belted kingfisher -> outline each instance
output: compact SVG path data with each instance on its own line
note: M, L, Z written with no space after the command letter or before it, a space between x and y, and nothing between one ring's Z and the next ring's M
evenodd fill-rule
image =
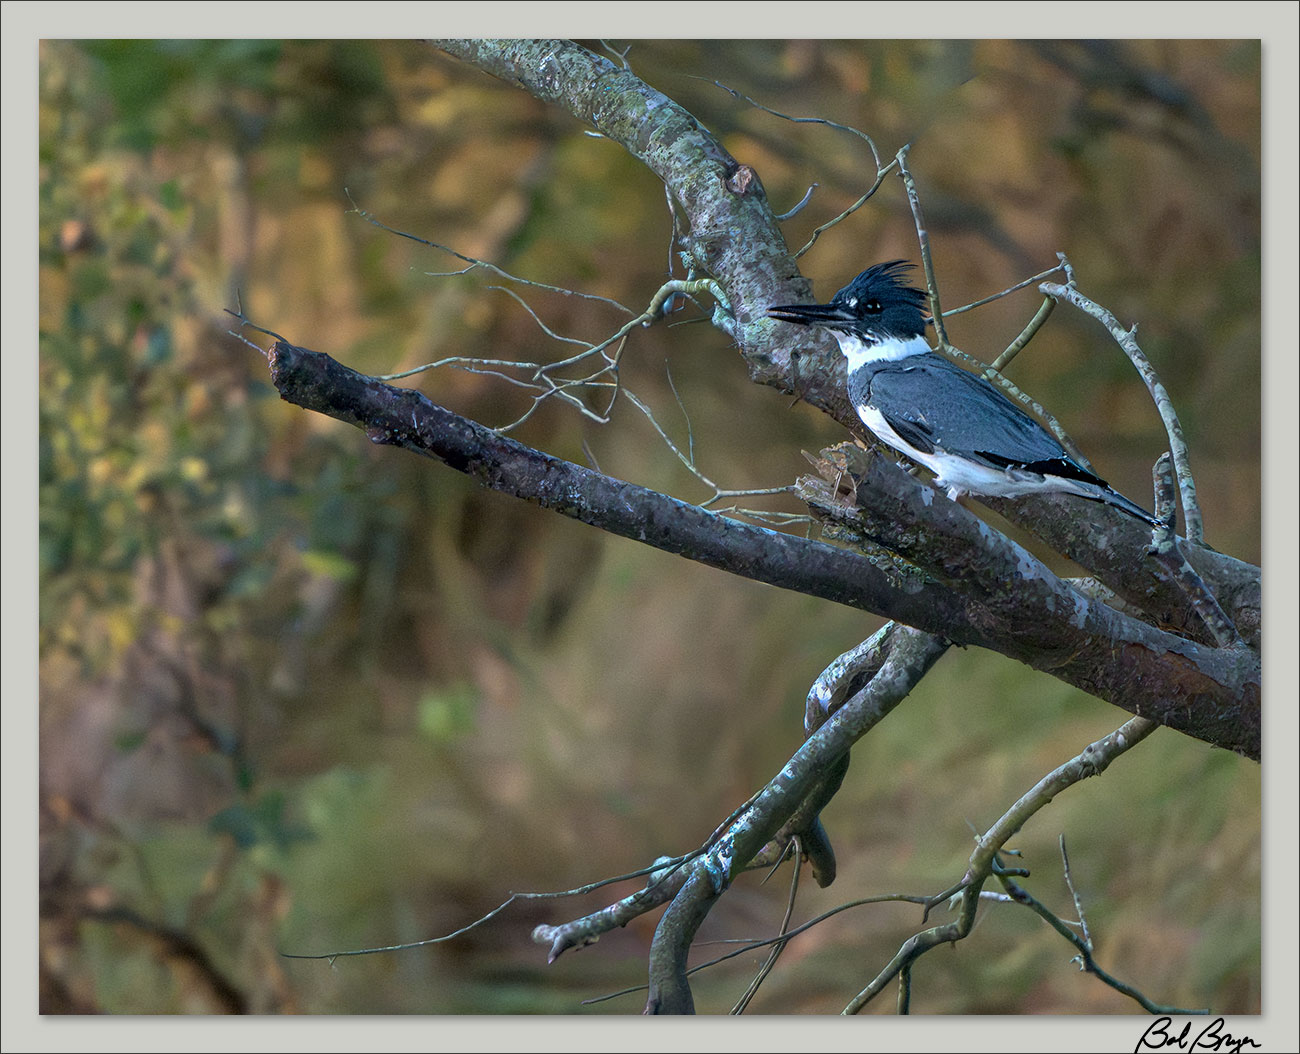
M923 336L925 322L921 308L926 295L906 284L905 271L912 266L902 260L869 267L824 305L784 305L769 307L768 316L782 321L827 329L835 336L848 364L848 393L861 420L880 441L935 473L935 481L955 501L962 493L1012 497L1044 492L1066 492L1114 506L1154 527L1160 522L1072 458L1047 430L990 383L931 350Z

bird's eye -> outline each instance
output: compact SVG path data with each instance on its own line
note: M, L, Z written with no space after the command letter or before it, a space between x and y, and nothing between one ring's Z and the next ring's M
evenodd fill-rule
M865 311L872 313L880 313L883 309L879 300L872 298L864 303L863 307Z

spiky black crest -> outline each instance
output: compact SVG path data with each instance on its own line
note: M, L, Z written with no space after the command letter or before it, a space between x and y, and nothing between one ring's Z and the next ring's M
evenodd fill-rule
M875 265L860 273L854 280L837 292L831 300L831 304L840 304L855 300L861 302L874 298L915 307L919 312L926 299L926 294L908 283L908 272L914 269L914 265L904 260L894 260Z

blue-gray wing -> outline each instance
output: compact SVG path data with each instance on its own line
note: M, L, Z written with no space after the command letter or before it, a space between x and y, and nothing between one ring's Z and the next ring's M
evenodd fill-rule
M926 354L857 371L850 381L850 394L856 403L865 402L880 412L901 437L926 454L938 450L996 468L1013 467L1106 485L1099 478L1076 463L1046 429L989 383L936 355Z

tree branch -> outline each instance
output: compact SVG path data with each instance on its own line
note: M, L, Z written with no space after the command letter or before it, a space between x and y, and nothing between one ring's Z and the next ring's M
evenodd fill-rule
M731 318L724 327L737 341L753 380L791 393L847 422L857 420L845 395L842 372L836 373L840 357L833 341L774 342L768 337L775 323L765 317L768 305L809 298L812 285L798 272L756 172L736 160L686 109L620 66L567 40L432 40L431 45L564 110L624 148L659 177L690 226L678 240L698 271L717 280L727 295Z
M391 387L342 366L330 357L279 340L268 353L273 381L285 400L365 429L371 440L431 455L482 483L614 533L749 578L873 612L962 644L975 644L1014 657L1133 712L1258 760L1260 747L1258 655L1246 648L1209 648L1152 627L1080 595L1014 543L994 533L958 504L945 501L889 464L869 464L858 492L867 533L889 539L889 547L931 573L906 577L861 555L820 542L747 525L533 450L433 404L419 392Z
M932 904L938 904L952 896L960 896L959 917L954 921L915 933L901 947L894 957L846 1007L845 1013L858 1013L897 975L906 979L909 968L921 955L945 943L953 943L968 936L974 924L982 887L989 878L1003 873L997 856L1008 840L1021 830L1031 817L1051 803L1056 796L1085 779L1100 774L1118 757L1145 739L1157 726L1142 718L1133 718L1112 733L1090 744L1078 755L1047 774L1006 811L992 827L978 838L965 875L957 886L932 899Z

